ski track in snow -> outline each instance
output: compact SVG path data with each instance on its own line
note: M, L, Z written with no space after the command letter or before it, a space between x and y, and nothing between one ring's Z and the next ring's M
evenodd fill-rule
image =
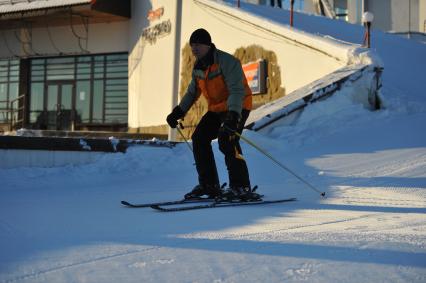
M102 261L106 261L118 258L127 256L142 253L151 250L160 248L156 247L154 248L150 248L140 251L134 251L126 252L105 256L100 257L76 262L64 265L57 266L47 269L42 269L34 271L28 274L23 275L2 281L1 282L9 283L16 282L29 279L38 279L36 278L52 273L67 270L73 268L77 268L83 265L95 264Z

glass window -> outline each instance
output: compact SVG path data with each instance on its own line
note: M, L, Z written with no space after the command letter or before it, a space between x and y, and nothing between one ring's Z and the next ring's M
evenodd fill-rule
M115 122L123 123L127 123L127 109L128 97L127 86L117 85L107 85L105 93L105 119L112 123L117 123ZM108 82L109 83L113 82L110 79Z
M31 70L38 71L36 70L40 70L44 71L44 65L39 65L31 64Z
M36 64L43 65L45 64L46 59L32 59L32 64Z
M20 61L16 59L10 60L0 60L0 122L8 122L8 118L10 118L9 111L10 113L10 103L18 97L19 91L19 67Z
M91 62L92 60L92 56L81 56L83 57L78 57L77 60L79 62Z
M8 84L6 83L0 83L0 101L7 101L8 99ZM5 105L0 105L0 108L4 108L3 106Z
M335 0L334 5L336 16L339 19L348 21L348 15L347 4L348 6L347 0Z
M91 75L91 68L92 64L88 63L78 63L77 66L77 79L90 79Z
M64 100L61 94L56 94L59 90L54 87L72 84L76 85L72 93L72 107L75 114L77 124L82 123L98 124L107 123L127 123L128 109L128 54L122 54L94 55L39 59L35 59L31 60L31 84L30 88L31 94L31 122L36 123L39 114L44 110L48 111L54 111L59 99ZM47 89L47 93L43 95L45 85L48 85ZM46 115L48 124L54 120L50 121L49 115ZM1 64L0 66L0 78L1 76Z
M17 99L19 95L18 96L19 85L16 81L15 83L10 83L9 86L9 100L11 101Z
M127 123L128 101L128 58L126 54L115 54L106 56L106 71L105 94L105 121L108 123Z
M57 110L58 102L58 98L59 86L57 85L48 85L47 98L47 110L50 111L55 111Z
M71 63L74 63L75 60L74 57L61 57L57 58L48 58L46 61L46 63L50 65L53 64Z
M62 58L50 58L46 60L47 80L71 80L75 79L75 58L73 57L66 57Z
M123 91L121 90L127 91L127 87L122 85L107 85L106 87L106 91L108 92L112 92Z
M127 104L128 101L127 96L123 95L124 96L117 96L111 97L107 97L107 103L123 103Z
M4 76L7 77L9 69L8 66L0 66L0 76Z
M60 105L63 110L70 110L72 109L73 89L74 87L72 83L65 83L61 85L61 92L60 96L61 102L60 100L61 105Z
M104 76L104 65L103 63L101 64L96 63L94 69L94 77L97 78L103 78Z
M30 110L30 122L33 123L37 122L37 120L41 120L41 114L43 110L43 105L44 87L44 83L32 83L31 86Z
M31 60L31 81L44 81L45 77L45 66L44 64L45 60L34 59L36 60Z
M74 78L74 64L56 64L54 65L48 65L47 68L47 80L73 80Z
M90 81L79 81L77 82L76 93L76 105L77 117L77 121L84 123L86 123L90 122L90 100L91 96L90 89Z
M97 80L94 82L94 86L93 107L93 121L94 123L103 121L103 117L104 99L104 87L103 80Z
M106 84L111 85L121 85L126 86L127 89L128 83L127 77L126 79L117 79L108 81L108 83Z
M107 61L123 61L127 62L128 58L128 55L126 54L110 54L112 55L107 55Z

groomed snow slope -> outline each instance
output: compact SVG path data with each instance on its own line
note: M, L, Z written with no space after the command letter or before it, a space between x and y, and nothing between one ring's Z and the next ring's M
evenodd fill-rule
M148 209L126 209L118 203L123 199L140 202L178 199L195 184L196 176L191 155L184 144L171 148L133 147L125 154L103 154L93 164L50 168L24 168L0 170L0 282L279 282L426 282L426 121L424 81L420 79L425 70L426 46L397 37L374 32L373 43L385 64L383 96L387 109L373 112L354 102L349 91L345 90L324 101L307 106L297 121L289 125L277 123L262 133L248 132L244 134L318 188L327 192L328 198L323 199L248 145L242 145L248 163L253 184L258 184L268 200L283 197L298 197L298 202L265 206L224 208L176 213L161 213ZM346 37L362 38L361 28L321 18L297 14L296 23L304 28L304 21L316 24L306 29L335 37L342 34ZM286 19L286 12L243 4L247 9ZM226 170L215 142L214 147L222 181L226 181Z

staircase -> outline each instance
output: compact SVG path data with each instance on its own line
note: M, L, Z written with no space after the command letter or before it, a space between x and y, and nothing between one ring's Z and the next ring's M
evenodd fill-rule
M336 15L334 10L332 6L328 0L314 0L314 3L317 13L330 18L336 18Z
M11 101L0 101L0 133L15 130L24 127L25 107L26 103L25 99L25 95L22 95L17 98Z

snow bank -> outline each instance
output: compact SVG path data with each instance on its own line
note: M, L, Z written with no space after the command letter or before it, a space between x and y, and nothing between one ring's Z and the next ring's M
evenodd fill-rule
M60 151L36 150L0 150L0 169L5 169L27 167L53 167L69 165L79 165L95 162L106 153L96 152Z

